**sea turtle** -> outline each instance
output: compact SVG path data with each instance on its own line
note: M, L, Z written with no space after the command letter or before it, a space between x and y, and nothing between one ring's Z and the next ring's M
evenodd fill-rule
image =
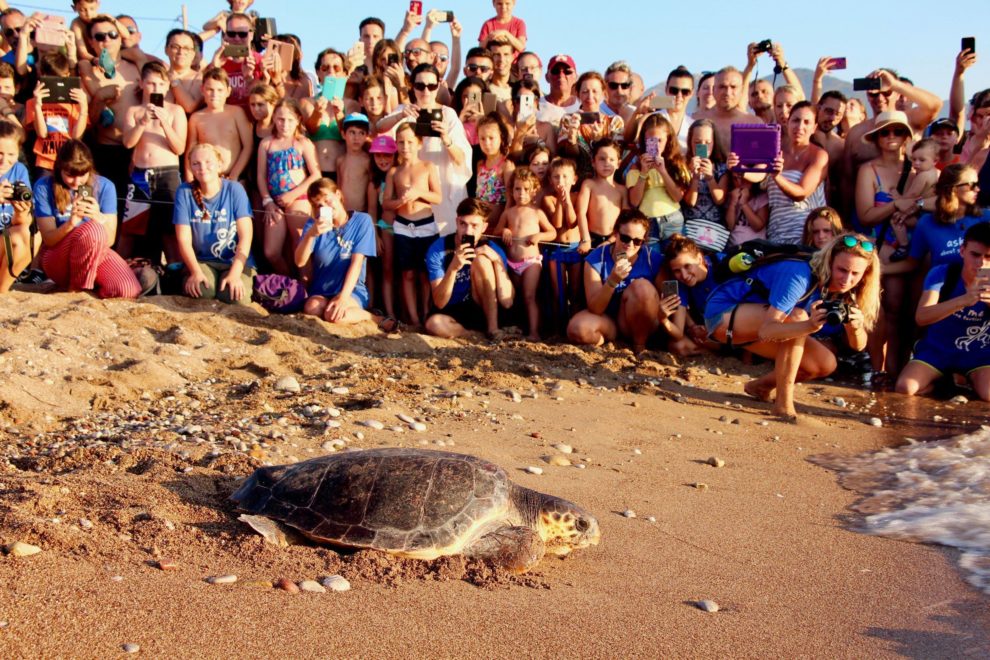
M231 497L243 511L286 524L317 542L356 548L371 548L406 557L428 559L457 554L488 559L509 570L522 573L536 565L546 551L561 556L599 542L600 532L595 518L573 503L513 484L504 470L495 464L473 456L439 451L398 448L380 448L326 455L295 464L257 469Z

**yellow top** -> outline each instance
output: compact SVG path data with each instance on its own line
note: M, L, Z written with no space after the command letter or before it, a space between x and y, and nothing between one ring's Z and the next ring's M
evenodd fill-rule
M647 173L644 194L638 208L647 218L655 218L665 216L680 210L680 205L672 199L665 187L663 179L658 171L650 168ZM627 174L627 185L630 189L638 183L643 175L640 170L634 169Z

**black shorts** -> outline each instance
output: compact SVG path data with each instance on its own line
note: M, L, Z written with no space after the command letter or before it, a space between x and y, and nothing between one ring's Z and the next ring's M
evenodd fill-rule
M397 216L393 224L394 237L394 250L396 257L396 267L400 272L407 271L426 272L425 258L427 251L439 236L434 233L423 236L409 236L408 233L416 233L417 227L420 233L426 233L428 226L432 226L435 232L435 219L431 215L430 217L418 220L410 220Z
M474 330L483 332L487 330L487 321L483 309L473 299L469 298L457 304L449 304L441 310L432 309L432 313L436 313L443 314L452 318L465 328L469 330Z
M321 176L332 181L337 182L337 173L335 172L322 171Z
M591 240L592 249L596 248L603 244L609 240L611 236L598 234L594 232L589 232Z

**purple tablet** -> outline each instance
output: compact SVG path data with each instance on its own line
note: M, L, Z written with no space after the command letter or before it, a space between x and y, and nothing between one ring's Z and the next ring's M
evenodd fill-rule
M769 169L780 152L780 126L776 124L733 124L731 128L731 151L739 156L740 164L733 171L740 172L765 172Z

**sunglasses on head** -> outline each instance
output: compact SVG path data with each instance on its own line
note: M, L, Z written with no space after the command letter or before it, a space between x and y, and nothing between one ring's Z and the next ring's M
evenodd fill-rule
M432 92L439 90L439 83L432 83L428 84L423 82L413 82L413 88L418 91L422 92L428 90Z
M966 188L971 191L979 188L979 183L975 181L969 182L962 182L954 185L953 187L958 188Z
M871 91L866 93L870 97L875 98L881 95L888 99L892 94L892 90L886 90L884 91Z
M251 31L236 31L228 30L225 35L230 38L245 39L249 37Z
M903 128L884 128L877 131L877 135L880 137L889 137L893 136L898 137L907 137L910 133L907 129Z
M874 249L874 243L867 241L859 241L856 237L849 235L843 236L843 244L849 248L854 248L858 246L865 252L872 253Z
M620 233L618 236L619 240L624 244L628 245L631 244L637 247L642 246L646 239L642 238L635 238L631 236L624 234Z
M108 32L95 32L92 36L93 40L97 42L103 42L109 40L114 40L119 38L119 33L116 31L110 31Z
M486 73L491 70L491 67L486 65L469 64L465 67L468 71Z
M609 81L607 84L609 89L614 90L622 89L627 90L631 88L632 84L631 82L619 82Z
M572 75L575 71L571 68L566 66L558 66L551 69L551 75Z
M693 93L692 89L688 88L668 87L667 92L668 96L676 96L680 95L685 96L689 96Z

